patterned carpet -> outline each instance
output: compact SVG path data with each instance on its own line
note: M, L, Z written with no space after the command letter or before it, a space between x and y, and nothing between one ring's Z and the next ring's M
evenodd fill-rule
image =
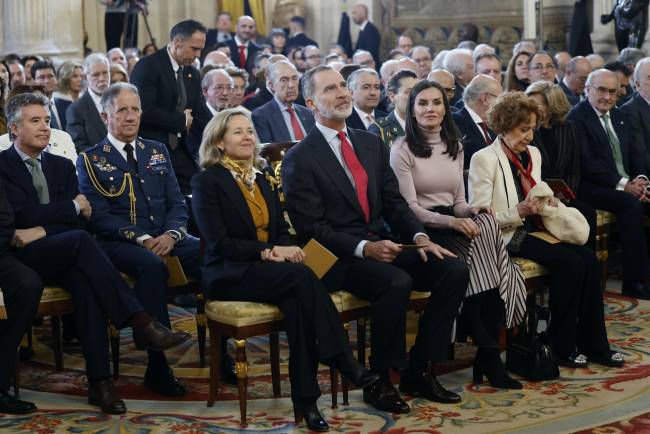
M471 347L457 344L456 361L446 368L449 372L440 378L446 386L463 395L463 401L456 405L440 405L419 398L410 401L413 410L409 415L396 416L375 410L361 402L361 391L351 391L349 405L331 409L327 388L329 377L324 369L319 377L324 395L318 403L334 432L349 433L387 432L392 433L490 433L494 432L551 433L571 432L606 433L650 432L650 302L641 302L609 294L606 299L609 336L614 347L625 354L627 364L620 370L592 366L588 369L561 369L561 378L556 381L526 384L522 391L502 391L485 385L471 386L471 370L466 368L472 357ZM122 334L121 376L118 384L121 396L126 399L129 412L121 417L104 416L85 402L85 378L82 374L83 363L77 345L67 345L64 372L54 372L48 338L47 323L36 334L36 356L21 369L22 397L36 402L40 410L37 414L20 417L0 417L0 433L34 432L41 433L69 432L74 433L205 433L266 432L276 433L301 432L293 426L291 403L288 398L289 383L283 374L282 398L272 399L266 338L251 340L248 347L251 380L249 386L248 427L240 427L235 388L225 387L213 409L205 406L208 370L197 367L198 347L191 342L168 355L177 375L181 376L190 388L190 397L175 401L161 401L144 390L141 384L144 367L144 355L134 351L128 332ZM193 330L193 317L181 308L172 311L174 328ZM281 355L285 375L287 351L283 348Z

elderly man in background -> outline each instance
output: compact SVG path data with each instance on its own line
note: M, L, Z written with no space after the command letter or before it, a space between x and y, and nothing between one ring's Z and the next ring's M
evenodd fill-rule
M405 119L409 96L411 90L419 80L413 71L405 70L401 70L392 76L387 86L387 95L391 102L394 108L387 116L376 120L376 122L369 127L368 131L378 136L384 145L390 147L397 138L405 135ZM451 82L453 86L453 76Z
M417 65L417 74L419 79L425 79L431 70L433 58L430 47L419 45L413 48L410 53L410 57Z
M376 119L385 117L387 114L377 109L381 93L379 76L375 70L370 68L363 68L352 72L348 78L347 83L349 89L352 96L353 108L351 115L346 120L346 126L366 131L374 123Z
M650 168L650 57L639 61L636 66L633 79L637 91L628 102L622 105L621 109L627 116L628 123L627 125L630 135L630 142L639 148L637 156L643 155L646 163L646 168Z
M592 71L591 65L585 57L581 56L576 56L570 60L566 66L564 76L560 81L559 85L564 92L571 105L573 106L580 102L582 97L584 96L584 89L587 78Z
M206 105L212 115L212 116L228 107L233 89L234 81L225 69L214 69L207 72L204 76L201 82L201 87L203 95L206 101Z
M101 107L100 102L102 94L110 84L109 61L102 53L92 53L83 61L83 69L88 85L86 92L68 107L66 114L67 123L66 130L70 134L79 153L100 142L107 134L106 126L101 118Z
M553 83L555 82L557 68L554 60L550 53L546 51L537 51L539 52L532 53L528 63L528 74L530 83L541 80Z
M449 102L451 106L462 100L462 96L465 88L473 78L474 74L474 65L471 51L464 49L452 49L445 56L443 64L446 70L453 74L455 81L455 89L456 87L455 97Z

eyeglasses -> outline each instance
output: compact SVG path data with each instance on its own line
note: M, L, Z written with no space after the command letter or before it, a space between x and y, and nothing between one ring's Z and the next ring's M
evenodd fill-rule
M548 64L544 65L540 64L536 64L529 69L534 70L545 70L543 69L550 70L554 70L555 68L556 67L552 64Z
M427 57L424 58L412 58L412 60L418 64L423 63L431 62L433 58Z
M212 86L213 91L220 93L227 92L231 92L233 89L233 87L231 86L218 85L213 87Z
M321 56L319 55L310 55L305 58L309 60L314 59L320 59Z

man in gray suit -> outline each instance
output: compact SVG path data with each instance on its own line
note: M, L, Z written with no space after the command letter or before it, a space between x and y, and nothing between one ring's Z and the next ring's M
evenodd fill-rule
M81 152L103 140L107 133L106 127L100 116L100 100L103 93L110 85L109 63L107 58L102 53L92 53L84 59L83 68L88 84L88 88L84 95L68 107L66 114L67 123L66 130L71 136L75 144L77 152Z

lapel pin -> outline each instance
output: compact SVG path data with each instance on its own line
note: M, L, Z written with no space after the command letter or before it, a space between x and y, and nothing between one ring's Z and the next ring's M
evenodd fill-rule
M192 78L192 74L190 73L189 72L187 76L189 77L187 78Z

